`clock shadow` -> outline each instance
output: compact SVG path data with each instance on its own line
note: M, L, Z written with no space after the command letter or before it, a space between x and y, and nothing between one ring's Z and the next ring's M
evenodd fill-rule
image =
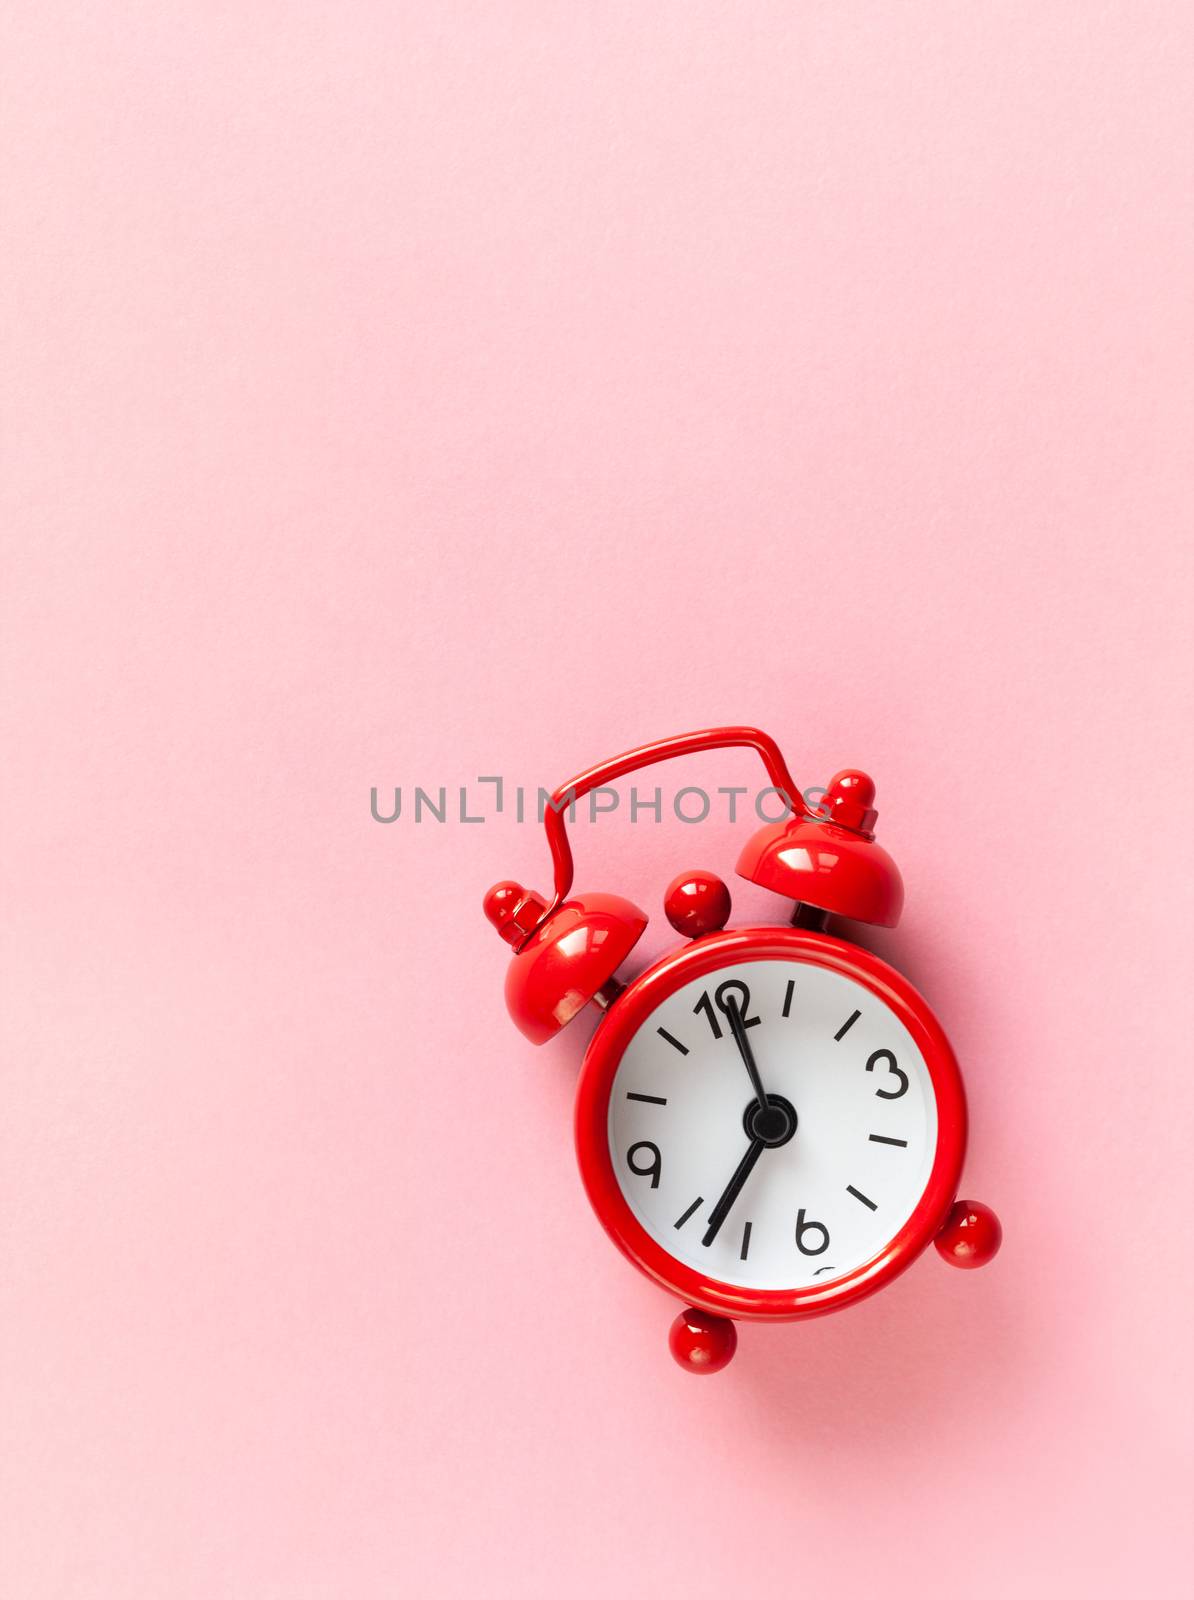
M740 1323L737 1357L720 1381L731 1381L756 1430L781 1453L803 1462L822 1447L839 1455L856 1445L872 1464L879 1453L897 1459L907 1452L910 1439L927 1440L973 1432L976 1408L1001 1430L1034 1402L1034 1375L1046 1361L1039 1328L1026 1326L1027 1308L1013 1293L1013 1278L1000 1259L973 1273L950 1267L930 1247L897 1281L858 1305L805 1322L772 1325Z

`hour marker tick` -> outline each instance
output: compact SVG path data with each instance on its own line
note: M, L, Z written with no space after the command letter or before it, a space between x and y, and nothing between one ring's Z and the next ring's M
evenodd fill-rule
M682 1043L665 1029L662 1027L657 1027L657 1033L683 1055L687 1055L689 1052L687 1046Z
M901 1139L875 1134L868 1135L869 1141L882 1144L904 1148L908 1146L908 1141Z
M740 1253L740 1259L745 1261L748 1256L752 1226L751 1221L745 1221L744 1226L743 1235Z
M674 1223L674 1229L680 1229L689 1219L703 1203L703 1197L698 1196Z
M782 1011L783 1018L788 1018L790 1013L790 1009L794 991L794 980L790 979L787 984Z
M877 1210L877 1204L852 1185L846 1185L847 1192L872 1211Z
M666 1105L667 1101L666 1097L661 1097L635 1092L627 1092L626 1097L629 1100L644 1103L660 1105Z
M840 1041L859 1018L861 1014L859 1010L855 1010L834 1036L835 1041Z

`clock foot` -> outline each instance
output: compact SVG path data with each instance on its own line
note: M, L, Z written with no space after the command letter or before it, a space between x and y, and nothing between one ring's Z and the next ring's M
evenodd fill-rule
M1002 1229L998 1218L992 1209L980 1202L956 1201L935 1240L936 1248L944 1260L959 1268L971 1269L983 1266L992 1259L999 1249L1002 1241Z
M675 1360L684 1370L697 1375L713 1374L727 1366L735 1353L737 1342L736 1328L730 1319L689 1307L674 1319L669 1332L669 1348Z

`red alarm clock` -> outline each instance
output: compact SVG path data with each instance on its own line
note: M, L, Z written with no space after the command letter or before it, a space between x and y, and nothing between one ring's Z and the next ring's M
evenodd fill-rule
M983 1265L1000 1247L1001 1226L988 1206L955 1199L965 1150L966 1108L959 1068L942 1027L921 995L885 962L828 927L830 917L894 927L902 908L902 881L891 857L874 840L874 784L858 770L838 773L815 813L805 803L774 740L752 727L723 727L665 739L606 761L556 789L544 817L555 874L552 901L509 881L496 884L485 897L485 914L515 951L505 983L509 1014L528 1039L543 1044L591 1003L603 1012L583 1059L574 1128L582 1178L593 1208L616 1245L645 1275L689 1304L670 1329L671 1352L689 1372L716 1372L733 1357L738 1320L795 1320L843 1308L889 1283L933 1240L944 1259L962 1268ZM755 832L738 859L738 874L795 902L790 926L727 928L731 900L725 883L707 871L680 874L665 892L665 914L685 942L624 985L615 975L645 929L647 916L624 898L595 892L572 896L573 864L563 814L574 799L652 763L699 751L738 746L755 749L791 814Z

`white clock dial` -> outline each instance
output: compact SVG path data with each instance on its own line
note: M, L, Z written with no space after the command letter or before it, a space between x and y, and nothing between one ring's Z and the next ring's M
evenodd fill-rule
M774 959L732 963L675 991L642 1023L623 1052L610 1092L608 1126L611 1161L622 1193L637 1220L667 1253L715 1281L754 1290L787 1290L831 1283L881 1253L912 1215L928 1184L937 1144L937 1106L927 1066L908 1029L871 989L837 972L803 959ZM745 1022L745 1035L770 1106L764 1119L730 1022L735 1006ZM749 1170L735 1195L731 1183L746 1158Z

